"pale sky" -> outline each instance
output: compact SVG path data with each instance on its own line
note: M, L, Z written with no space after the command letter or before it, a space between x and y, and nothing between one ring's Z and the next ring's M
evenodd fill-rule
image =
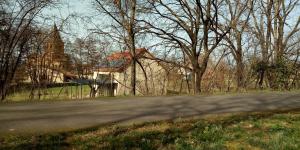
M45 9L42 13L42 16L47 16L48 19L46 21L44 25L49 27L53 26L54 22L56 23L59 28L59 25L62 29L64 33L61 33L64 38L73 38L77 36L82 38L86 37L88 33L87 29L91 28L91 25L82 19L86 20L89 18L86 16L91 16L95 15L96 11L93 7L91 1L93 0L61 0L61 5L58 6L54 8ZM75 15L75 18L70 16ZM63 26L60 26L62 24L63 22Z
M48 16L49 19L45 22L46 26L49 27L53 26L54 21L59 27L62 23L62 20L67 20L63 23L61 35L65 39L69 39L73 40L77 37L84 38L91 32L89 29L95 29L95 23L98 28L104 24L109 24L109 19L105 19L100 13L96 11L92 3L95 0L61 0L61 5L55 8L47 9L43 11L43 16ZM298 18L300 13L300 9L295 8L293 12L292 13L289 24L293 24ZM90 15L91 16L97 16L96 19L89 20ZM71 15L75 15L83 17L82 18L78 17L67 17Z

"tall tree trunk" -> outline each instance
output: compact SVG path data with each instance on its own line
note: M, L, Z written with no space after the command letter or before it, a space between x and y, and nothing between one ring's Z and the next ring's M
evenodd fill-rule
M130 94L132 95L136 95L136 61L134 57L131 63L131 89Z
M242 47L242 34L240 33L238 33L236 38L237 42L237 49L235 53L236 57L236 74L237 86L237 90L239 91L243 89L244 87L244 74L243 76L244 70L243 60Z
M132 95L136 95L136 65L137 61L136 54L134 34L133 33L131 34L130 45L130 49L132 57L131 66L131 89L130 94ZM132 31L129 31L130 34Z
M241 59L237 59L236 62L236 66L237 64L236 69L236 74L237 86L237 90L239 91L243 89L244 87L244 77L243 73L244 71L244 67L243 63Z
M6 83L5 85L2 81L0 81L1 85L0 83L0 89L1 101L4 101L6 97L6 86L5 88Z
M194 74L193 72L194 76L194 94L200 94L201 92L201 82L202 78L201 74L201 70L199 66L200 65L194 67Z
M130 43L129 45L132 56L131 73L131 95L136 95L136 70L137 58L136 54L135 39L135 29L134 31L135 26L136 8L136 0L131 0L130 3L131 3L131 7L130 9L131 11L129 20L129 24L127 24L128 28L129 27L127 31L128 31L128 36L130 37L129 41ZM124 23L125 25L126 26L126 23Z
M263 69L261 69L259 73L259 82L258 82L260 90L261 89L263 89L263 85L265 70Z
M261 47L262 59L260 63L261 68L260 66L258 77L259 75L259 82L258 82L260 90L261 89L263 89L263 83L265 79L265 75L268 75L268 72L267 67L269 63L269 52L271 44L272 32L272 14L273 0L267 0L266 4L267 9L265 11L265 15L267 23L265 25L265 22L262 18L260 21L260 27L258 28L257 29L260 34L258 38L259 39L260 47ZM269 76L267 76L267 78L271 84L270 80ZM253 18L256 19L256 17L253 13ZM265 31L264 26L266 26L266 34ZM263 33L260 33L261 32Z

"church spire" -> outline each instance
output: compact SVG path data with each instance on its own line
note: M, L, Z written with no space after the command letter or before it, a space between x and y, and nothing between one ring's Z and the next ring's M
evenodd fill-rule
M58 31L58 29L56 23L54 23L53 30L54 31Z
M64 42L63 42L58 29L55 23L54 24L52 30L49 36L49 39L47 41L47 47L46 49L47 53L54 53L58 55L64 55Z
M59 31L56 25L56 23L54 23L52 34L52 37L50 37L56 40L61 41L62 41L61 37L59 33Z

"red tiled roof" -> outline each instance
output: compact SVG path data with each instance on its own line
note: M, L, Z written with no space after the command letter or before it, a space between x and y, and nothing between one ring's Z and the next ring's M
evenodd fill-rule
M107 57L106 58L107 61L111 63L113 63L108 66L102 66L96 69L95 70L103 72L118 72L122 71L128 67L131 62L132 58L129 50L126 50L122 52L117 52L112 54ZM143 57L145 53L147 53L151 55L146 48L137 48L136 51L136 56L138 59Z
M124 52L118 52L114 53L111 55L107 57L108 62L109 61L114 60L125 59L129 61L131 61L131 55L129 50L125 50ZM144 48L138 48L137 50L136 48L136 53L137 57L138 57L144 54L144 52L148 51Z

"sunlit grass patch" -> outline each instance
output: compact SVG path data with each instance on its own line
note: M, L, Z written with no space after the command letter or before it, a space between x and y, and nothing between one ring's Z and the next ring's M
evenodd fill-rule
M184 150L193 149L251 149L288 149L292 150L300 149L300 116L299 111L292 111L292 112L270 113L272 112L262 113L257 113L228 115L221 115L206 117L199 119L181 119L174 121L165 121L151 122L124 126L114 125L63 133L41 135L23 136L14 136L1 138L0 149L12 149L16 148L29 149L38 149L44 147L56 148L83 149L144 149L148 150L161 149L180 149Z
M31 93L30 89L25 89L21 91L15 92L7 96L7 101L19 102L29 100L38 100L38 93L39 91L41 95L39 100L54 100L52 99L61 100L66 100L70 99L81 98L81 96L84 98L89 96L90 90L89 86L88 85L84 85L81 87L82 86L74 86L56 87L44 88L40 89L40 92L37 88L34 92L34 99L30 99L30 93ZM82 91L81 90L82 87Z

